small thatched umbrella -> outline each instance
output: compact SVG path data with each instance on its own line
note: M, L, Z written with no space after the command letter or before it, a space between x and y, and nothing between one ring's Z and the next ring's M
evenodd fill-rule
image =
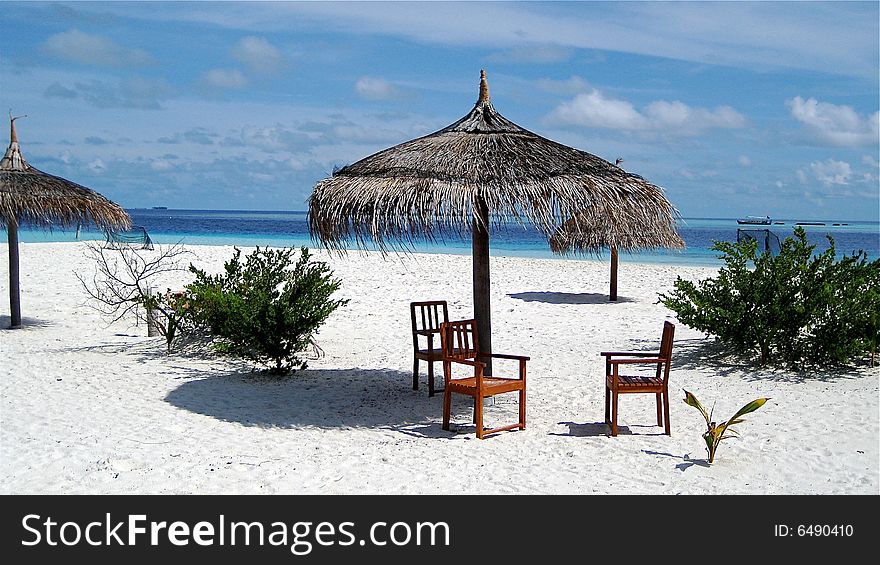
M611 260L609 300L617 301L618 250L630 252L639 250L667 248L680 249L686 247L675 226L679 213L665 197L659 187L650 185L642 192L632 196L639 201L627 207L596 206L578 213L563 223L552 235L549 242L552 252L559 254L599 255L603 248L610 248Z
M474 309L482 348L491 352L491 333L489 293L489 227L511 217L534 224L549 237L560 221L595 206L602 208L631 208L635 217L644 205L639 196L653 190L648 181L596 156L543 138L502 117L491 104L485 73L481 72L479 100L465 117L434 133L394 146L338 170L332 176L317 183L309 202L310 231L328 249L342 250L351 236L361 248L371 239L384 251L395 239L410 242L417 237L434 238L448 232L472 232Z
M93 223L104 229L127 229L131 222L129 215L119 206L94 191L66 179L42 172L28 164L21 153L14 124L16 118L10 117L11 129L9 146L0 163L0 224L7 229L8 238L11 328L21 328L19 272L18 226L21 221L49 227L60 226L64 227L84 223Z

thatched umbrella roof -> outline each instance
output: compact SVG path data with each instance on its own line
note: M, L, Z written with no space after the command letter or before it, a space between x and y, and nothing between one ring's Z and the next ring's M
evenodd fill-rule
M29 164L22 154L16 133L14 122L16 118L11 118L10 143L0 163L0 225L7 226L10 222L18 224L25 222L46 226L60 226L64 227L92 223L103 228L114 228L127 229L132 221L124 209L93 190L63 178L43 172Z
M309 201L311 232L328 248L341 250L352 236L359 245L371 240L382 248L420 237L433 238L447 231L471 230L475 202L482 199L498 222L510 217L531 222L549 236L559 224L560 218L569 218L586 209L600 215L606 209L625 209L634 217L642 216L656 188L642 178L592 154L552 141L523 128L500 115L490 102L486 77L482 72L479 101L466 116L439 131L389 148L342 168L317 184Z
M490 351L488 232L491 223L499 223L511 218L532 223L549 237L561 221L584 211L598 214L607 209L627 210L627 217L639 218L652 203L643 198L655 189L648 181L592 154L550 140L518 126L498 113L491 103L485 73L481 72L480 95L473 109L461 119L436 132L383 150L334 172L332 176L317 183L309 201L310 233L329 249L342 250L352 237L360 248L373 241L382 251L400 241L409 242L418 237L434 238L448 232L472 231L474 255L474 303L482 347Z
M19 293L18 268L18 227L21 222L26 222L49 227L62 227L92 223L104 229L127 229L132 222L125 210L96 192L71 181L43 172L27 163L20 149L15 128L15 118L10 116L10 143L0 163L0 224L7 229L9 243L11 323L12 327L21 327Z
M685 247L685 243L676 231L676 222L681 215L666 198L657 186L639 195L646 206L638 209L639 214L635 216L627 215L632 210L622 210L605 207L584 211L567 220L554 232L549 241L551 250L555 253L568 254L599 255L604 249L611 248L628 252L650 249L680 249Z
M676 223L680 216L678 210L667 200L659 187L649 185L637 197L644 205L629 207L597 207L579 212L564 222L552 235L549 241L551 250L555 253L565 255L600 255L603 249L609 248L611 252L611 265L609 298L613 301L617 299L618 250L629 252L648 249L682 249L686 245L676 230Z

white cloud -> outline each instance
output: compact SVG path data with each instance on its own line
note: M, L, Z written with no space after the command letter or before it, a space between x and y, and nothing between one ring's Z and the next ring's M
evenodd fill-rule
M264 38L253 36L248 36L242 38L233 48L231 53L234 58L248 67L251 71L264 74L273 73L283 68L286 63L286 59L282 52L271 44Z
M200 80L201 84L210 88L223 89L239 89L247 86L247 78L237 69L214 69L204 73Z
M92 172L96 174L101 174L107 170L107 166L102 159L96 158L87 165L87 168Z
M845 185L849 184L849 180L852 176L852 172L850 164L846 162L829 159L823 162L814 162L810 164L810 168L817 179L825 186L840 185Z
M356 81L354 89L357 94L362 97L373 100L387 100L398 99L403 95L400 89L384 79L372 77L361 77Z
M649 125L645 117L640 114L631 103L625 101L610 99L594 88L591 92L577 95L573 100L561 104L547 117L548 123L560 125L575 125L630 130L647 129Z
M222 10L205 8L201 2L176 3L173 9L158 10L151 2L141 3L100 3L101 10L163 21L195 21L250 32L321 30L408 38L421 42L460 46L477 46L498 50L541 44L580 49L597 49L752 69L797 68L868 78L876 83L877 69L877 2L605 2L598 6L591 2L570 2L563 8L546 8L543 2L502 3L496 2L259 2L225 3Z
M807 184L808 180L806 174L801 168L796 171L796 175L798 179L801 184Z
M737 160L738 164L743 167L748 167L751 165L751 161L749 157L745 155L740 155Z
M155 171L165 171L169 170L173 168L173 164L169 161L165 159L153 159L150 164L150 168Z
M786 102L793 117L808 127L818 140L836 146L851 146L872 145L880 143L880 112L876 112L870 116L866 117L860 116L853 108L849 106L820 102L813 98L805 100L798 96Z
M174 89L164 80L149 79L137 76L133 76L125 80L113 83L94 80L89 82L77 82L71 88L56 82L50 85L44 92L44 97L74 99L79 98L92 105L99 108L118 108L161 109L163 101L174 97Z
M779 180L778 179L775 183L775 186L778 188L782 188L785 186L783 182Z
M870 155L862 155L862 163L869 166L869 167L880 168L880 163Z
M77 63L107 67L121 68L126 67L139 67L154 64L154 59L147 52L141 49L132 49L124 47L110 40L100 36L87 34L74 29L69 31L56 34L48 38L42 47L43 51L57 58Z
M721 106L713 110L702 108L693 108L679 101L668 102L664 101L655 101L646 107L644 113L649 117L654 129L676 129L682 132L686 131L697 132L705 129L722 128L741 128L747 123L743 116L728 106Z
M573 76L565 80L539 79L536 84L542 90L557 94L570 95L587 92L591 90L590 84L579 76Z
M596 89L578 95L572 100L561 104L548 115L545 120L549 125L594 127L627 130L653 130L675 135L695 135L706 129L719 128L739 128L744 126L746 122L745 117L728 106L722 106L713 110L691 107L679 101L656 101L649 104L640 112L630 102L607 97Z
M574 52L573 48L551 45L532 45L512 48L504 51L493 53L484 59L489 62L505 64L546 64L559 63L567 61L571 58Z

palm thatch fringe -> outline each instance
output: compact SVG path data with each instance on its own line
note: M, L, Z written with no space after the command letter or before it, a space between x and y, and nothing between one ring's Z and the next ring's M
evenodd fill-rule
M654 209L665 202L662 191L648 181L594 155L551 141L519 126L500 115L491 104L483 76L480 99L466 116L437 132L388 148L336 171L332 176L317 183L309 200L310 231L326 248L342 250L352 237L360 248L371 241L384 251L400 242L406 245L419 238L433 239L452 233L471 232L475 223L474 204L482 200L487 204L493 225L509 219L532 224L549 237L563 220L584 212L596 216L615 209L619 218L627 219L629 231L649 227L657 218Z
M685 247L685 243L676 231L676 224L680 217L679 213L661 194L659 199L655 197L651 201L652 206L642 208L626 207L592 209L583 211L566 221L554 232L549 241L551 251L558 254L600 255L604 248L612 248L627 252L649 249L681 249ZM627 216L637 209L641 215L635 216Z

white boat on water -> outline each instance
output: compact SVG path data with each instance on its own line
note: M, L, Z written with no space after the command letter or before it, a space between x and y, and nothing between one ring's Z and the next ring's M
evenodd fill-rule
M755 216L748 216L745 218L736 219L738 224L755 225L771 225L771 218L768 216L763 217Z

